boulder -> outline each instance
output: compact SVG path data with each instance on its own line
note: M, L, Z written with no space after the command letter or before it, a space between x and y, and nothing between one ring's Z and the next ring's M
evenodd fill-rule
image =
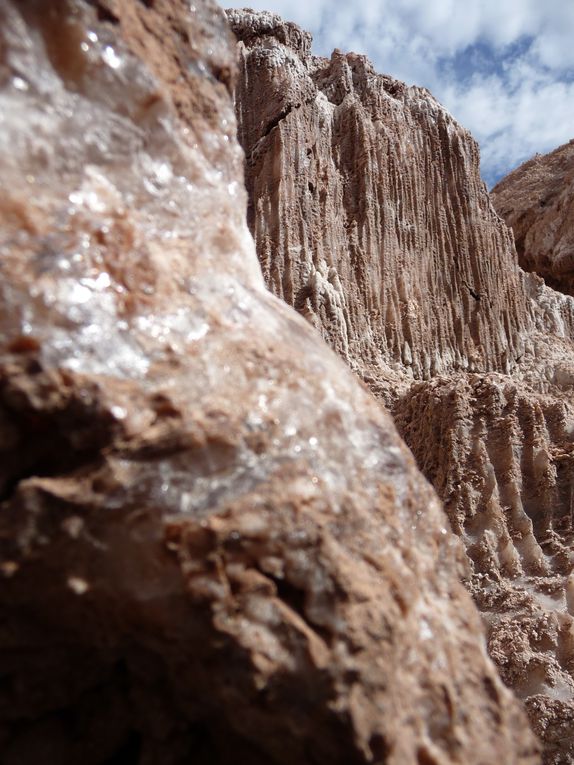
M521 709L486 656L479 615L459 580L462 555L433 490L421 476L390 419L302 318L266 291L244 218L245 196L230 92L235 74L234 47L223 16L210 0L168 1L0 0L0 252L0 559L2 620L0 630L0 760L7 765L202 764L351 764L536 763L537 746Z

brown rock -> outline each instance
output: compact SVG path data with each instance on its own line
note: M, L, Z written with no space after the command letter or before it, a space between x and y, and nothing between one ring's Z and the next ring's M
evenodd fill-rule
M492 192L492 200L497 211L513 230L520 264L527 271L533 271L542 276L548 285L569 295L574 295L574 140L544 156L538 155L522 165L498 183Z
M248 220L268 287L309 319L336 351L375 388L386 367L419 380L457 370L512 370L520 353L529 325L529 302L523 289L509 232L494 213L480 175L477 144L428 92L376 73L366 57L335 51L330 60L310 55L310 36L271 14L229 10L227 15L239 40L240 75L236 90L239 137L246 154L246 182L250 200Z
M491 652L506 682L527 702L535 729L544 738L546 763L570 762L574 703L573 627L569 602L574 603L574 587L568 578L572 567L572 469L574 406L574 301L520 268L508 232L495 215L479 177L477 146L427 92L375 73L365 57L335 51L330 61L311 55L309 35L269 13L227 11L238 40L241 68L236 94L239 135L247 154L246 171L250 197L249 220L268 287L310 319L332 346L393 410L400 429L423 471L443 499L453 528L466 546L469 567L466 582L485 618Z
M232 48L214 4L177 2L43 2L0 0L1 232L0 330L0 601L3 617L0 632L0 760L7 765L131 763L329 764L536 763L536 747L519 706L502 684L484 651L478 615L457 577L462 555L433 492L420 475L389 419L303 320L264 290L252 242L243 221L244 197L228 86L233 76Z
M505 679L525 700L533 727L545 744L544 762L560 764L574 760L574 670L572 617L574 613L572 509L573 505L574 401L571 388L574 381L572 269L573 236L571 223L574 174L574 147L572 142L544 157L536 156L501 181L492 192L493 204L513 230L521 267L542 276L550 288L532 273L525 278L525 284L532 298L536 330L531 354L526 354L519 379L526 381L529 387L517 386L519 406L508 407L495 429L501 433L507 425L507 445L521 460L514 465L515 487L533 524L533 534L543 551L542 570L527 577L525 591L521 589L522 578L494 586L492 595L483 591L477 598L478 605L498 614L491 623L490 651Z
M489 651L506 683L526 702L534 729L545 743L544 762L554 764L569 762L574 756L574 605L572 579L574 452L574 408L564 396L535 393L532 388L503 375L460 375L417 384L396 404L396 423L422 470L444 499L445 509L454 530L464 540L472 571L467 583L485 619L489 637Z
M546 763L564 763L574 758L574 601L571 596L572 546L574 539L572 516L574 469L572 408L555 396L542 395L502 374L459 376L415 384L396 407L396 423L422 469L444 499L446 511L453 528L463 541L472 564L468 585L486 621L489 638L489 653L496 662L506 683L527 703L534 727L544 740Z

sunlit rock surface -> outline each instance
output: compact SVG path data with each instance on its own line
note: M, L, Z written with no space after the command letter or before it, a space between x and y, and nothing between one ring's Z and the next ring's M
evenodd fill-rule
M524 715L487 658L478 614L459 581L463 557L434 493L418 472L388 417L303 320L265 290L244 218L245 200L231 99L234 48L220 13L210 2L12 2L0 0L0 157L3 193L0 202L0 498L0 669L0 761L6 765L178 764L361 763L536 763L538 754Z
M574 295L574 139L545 156L538 155L522 165L499 182L492 192L493 203L497 210L514 232L520 264L526 271L533 271L542 276L548 285L569 295Z
M250 196L249 219L267 285L316 325L331 345L375 389L386 386L385 367L418 380L458 371L512 370L528 339L529 313L509 233L493 210L479 172L478 147L468 132L424 89L408 86L387 76L377 74L366 57L336 50L329 59L311 55L311 35L269 13L229 10L227 15L239 40L240 76L236 91L239 138L246 152L246 184Z

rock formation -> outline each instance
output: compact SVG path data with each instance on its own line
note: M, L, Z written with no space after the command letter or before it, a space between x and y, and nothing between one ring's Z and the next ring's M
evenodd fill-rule
M309 35L269 13L227 11L233 29L239 39L240 77L236 92L239 137L246 154L246 183L250 198L249 219L266 282L273 291L308 317L335 349L372 385L385 366L420 380L457 370L511 370L523 351L527 325L528 303L516 268L511 236L492 208L478 169L478 148L471 137L428 92L376 74L366 57L335 51L330 60L311 55Z
M537 275L520 270L510 233L495 213L479 175L478 150L470 135L425 91L377 74L365 57L336 51L329 60L312 55L310 36L271 13L227 11L239 44L240 76L235 95L240 137L246 153L246 183L250 197L249 220L268 287L300 311L392 410L399 428L423 472L442 497L452 527L464 542L469 566L466 582L482 612L488 630L490 651L506 681L527 704L534 727L544 741L546 763L565 763L574 760L574 624L572 531L574 407L573 298L553 292ZM568 229L566 213L556 230Z
M488 626L490 652L508 685L527 703L533 723L546 744L546 762L569 762L573 756L574 708L574 590L571 577L572 565L574 488L573 407L556 396L542 395L504 375L463 375L414 384L395 410L397 424L425 475L431 480L444 502L453 530L462 538L472 565L468 584Z
M388 416L301 317L266 291L244 219L241 161L229 91L234 77L234 47L221 14L209 0L83 1L0 0L0 161L3 193L0 202L0 434L0 602L3 616L0 631L0 760L7 765L111 765L370 763L409 765L537 762L536 746L520 707L503 685L485 652L478 614L459 580L465 559L433 491L417 470ZM499 329L484 325L470 301L459 316L477 317L471 332L460 331L462 347L493 337L486 365L503 358ZM476 280L490 266L475 262ZM411 364L426 365L417 350ZM511 273L504 289L516 289Z
M501 181L492 191L492 200L498 212L513 230L520 264L527 271L533 271L542 276L548 285L569 295L574 295L574 140L545 156L538 155L522 165Z

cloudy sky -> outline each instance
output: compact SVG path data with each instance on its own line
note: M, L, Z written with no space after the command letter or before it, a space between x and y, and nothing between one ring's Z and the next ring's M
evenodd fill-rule
M365 0L356 4L351 0L252 0L248 3L226 1L228 6L270 10L298 23L314 35L314 52L328 56L333 48L367 54L379 70L409 83L426 86L474 136L481 146L483 176L490 187L514 167L537 152L545 153L574 137L574 0Z

